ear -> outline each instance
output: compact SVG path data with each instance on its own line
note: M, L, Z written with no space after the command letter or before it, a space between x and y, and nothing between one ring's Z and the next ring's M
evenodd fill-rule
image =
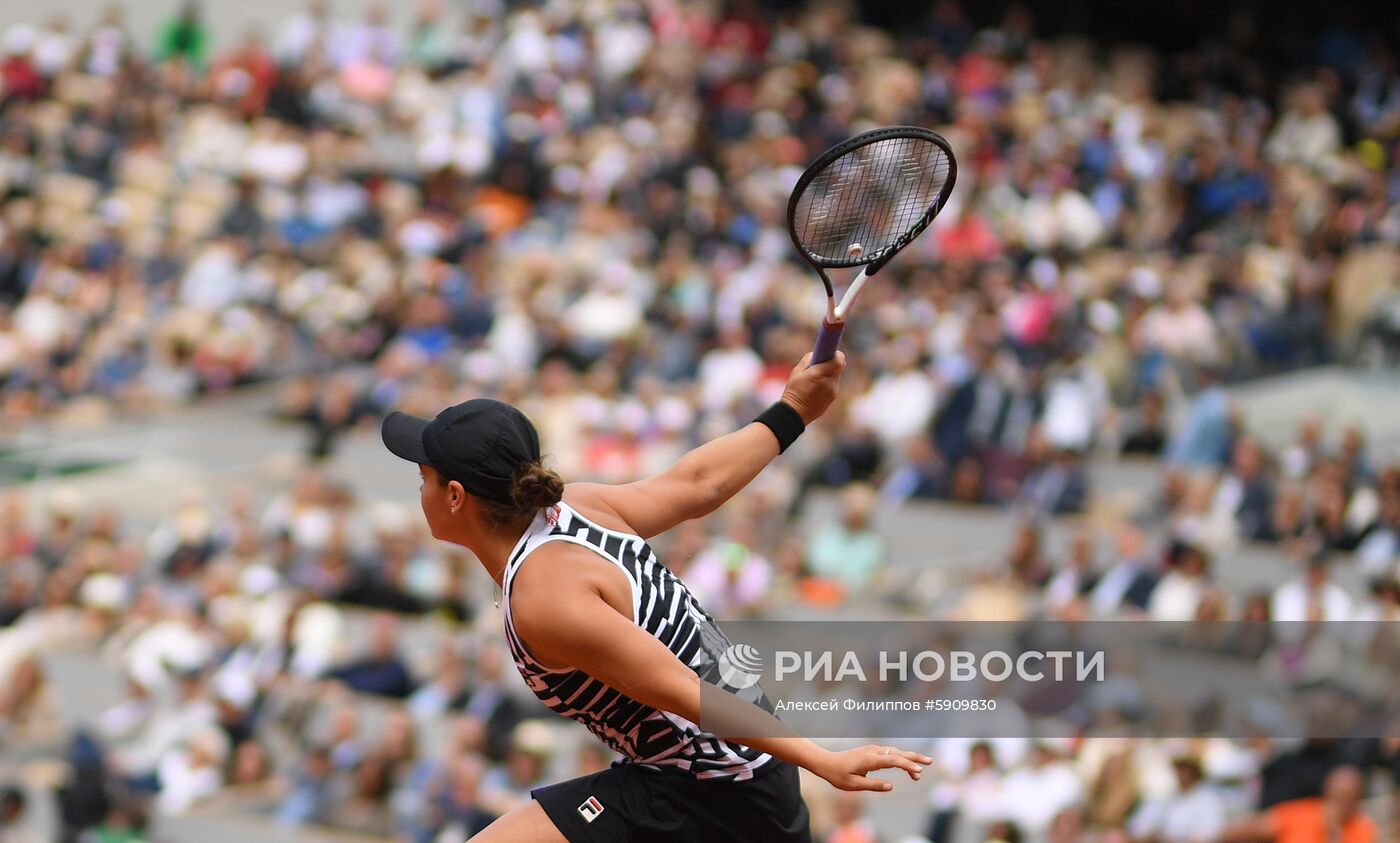
M454 514L460 513L466 505L468 495L461 483L455 480L449 481L447 489L450 509Z

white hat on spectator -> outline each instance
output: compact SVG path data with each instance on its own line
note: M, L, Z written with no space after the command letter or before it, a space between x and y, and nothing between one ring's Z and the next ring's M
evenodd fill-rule
M338 609L328 603L315 603L307 606L298 614L292 636L294 647L292 670L300 676L317 676L332 665L344 638L344 617Z
M537 720L526 720L514 729L511 736L511 746L532 755L543 756L549 756L555 751L558 745L558 741L553 728Z
M1032 261L1028 268L1029 277L1038 289L1049 290L1056 288L1060 278L1059 266L1052 260L1045 257L1038 257Z
M15 25L6 30L3 39L4 52L8 55L23 55L29 53L33 48L37 38L36 31L33 26L23 25Z
M1157 272L1147 266L1139 266L1132 269L1128 274L1128 282L1130 290L1139 297L1150 300L1159 299L1162 293L1162 284L1161 279Z
M1121 326L1122 320L1118 308L1108 301L1103 299L1095 299L1088 304L1086 314L1089 325L1096 331L1103 334L1116 334Z
M212 649L207 639L194 633L189 625L179 620L170 619L155 623L135 637L126 650L125 666L129 675L145 688L152 689L166 685L170 681L172 672L194 672L206 665L212 656Z
M130 596L124 581L116 575L108 572L99 572L87 577L83 582L79 591L79 599L84 607L113 613L122 611L128 605Z
M1069 757L1074 754L1075 742L1072 737L1048 736L1041 736L1034 739L1034 744L1037 748L1048 751L1061 758Z
M464 378L474 384L481 385L489 385L498 383L505 374L505 369L500 359L495 353L485 350L477 350L463 356L459 369Z
M638 402L629 400L620 402L614 409L613 413L617 429L628 434L639 435L644 431L648 421L648 414L645 408Z
M130 207L127 201L119 197L112 196L104 199L98 204L97 213L102 222L106 225L115 227L120 226L130 218Z
M1260 762L1254 751L1238 742L1230 740L1210 740L1202 758L1205 775L1214 780L1224 782L1242 782L1250 779L1259 772Z
M82 498L76 489L70 486L62 486L53 490L47 501L47 508L51 516L76 516L81 506Z
M260 563L249 566L243 570L239 578L239 589L246 595L250 597L264 597L275 591L280 582L280 577L277 571L270 565Z
M248 672L237 670L221 670L215 676L213 682L213 689L218 698L239 709L246 709L251 706L256 696L256 687L252 677Z
M405 507L390 501L376 501L370 508L370 520L376 533L381 534L397 534L408 530L412 525L411 517Z
M660 427L669 433L682 433L689 430L694 423L695 413L691 406L683 400L675 397L666 397L659 401L655 410L656 420Z
M209 538L213 528L212 518L207 509L199 505L186 505L176 514L173 521L175 530L181 542L192 544L202 542Z
M229 750L229 739L223 730L214 726L208 726L193 733L189 739L189 747L204 755L214 765L221 765L227 757Z

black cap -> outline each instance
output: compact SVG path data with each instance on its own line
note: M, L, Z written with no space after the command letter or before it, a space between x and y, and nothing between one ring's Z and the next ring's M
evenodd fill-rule
M415 463L429 465L447 480L457 480L469 493L503 504L510 504L510 486L520 466L540 460L540 448L537 432L528 418L513 406L493 399L475 398L446 409L430 420L398 412L387 415L382 426L382 438L387 448L397 456Z

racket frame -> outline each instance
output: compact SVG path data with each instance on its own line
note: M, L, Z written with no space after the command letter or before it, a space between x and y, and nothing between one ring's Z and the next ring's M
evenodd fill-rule
M908 125L887 127L862 133L832 146L811 163L798 179L790 196L787 212L789 234L798 252L820 276L827 293L827 311L819 331L810 366L833 358L850 310L866 281L880 270L899 252L924 231L945 205L956 181L957 163L950 144L940 134L924 128ZM878 142L898 138L915 138L930 142L941 148L948 162L948 173L938 198L913 225L888 245L873 252L843 258L826 258L814 254L802 243L794 224L798 203L808 185L834 161L862 147ZM835 297L835 289L826 270L862 267L838 303Z

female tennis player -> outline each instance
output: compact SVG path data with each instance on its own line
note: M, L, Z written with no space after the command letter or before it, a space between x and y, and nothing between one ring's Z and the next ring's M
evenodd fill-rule
M551 709L582 724L622 757L608 770L532 791L533 801L500 818L474 840L498 843L684 841L810 841L808 813L798 788L797 765L844 790L888 791L893 785L866 774L895 767L917 780L930 758L883 745L833 752L783 730L725 731L729 734L783 735L731 741L700 728L702 695L712 718L715 698L739 699L716 689L718 657L729 642L679 579L659 562L646 540L684 521L709 514L744 487L826 410L834 398L845 363L844 355L809 368L810 354L793 370L781 399L746 427L698 447L658 476L625 485L567 484L542 464L536 428L520 411L502 402L473 398L428 420L393 412L383 423L383 441L394 454L420 465L422 509L434 537L470 548L500 587L507 643L528 686ZM739 707L775 725L771 712L744 701Z

